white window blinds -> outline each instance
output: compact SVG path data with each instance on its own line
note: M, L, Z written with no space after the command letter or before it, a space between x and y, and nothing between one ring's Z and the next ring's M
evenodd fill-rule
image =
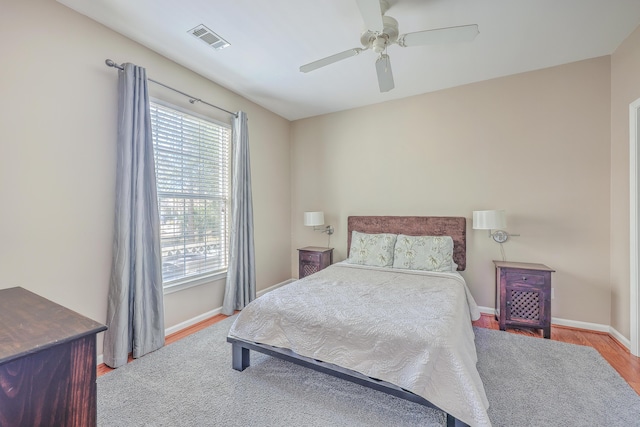
M165 286L225 271L228 263L228 231L230 127L153 102L150 105L161 229L162 262L163 282Z

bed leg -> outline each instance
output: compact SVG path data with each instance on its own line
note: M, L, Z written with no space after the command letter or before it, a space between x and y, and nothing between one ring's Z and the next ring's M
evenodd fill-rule
M232 368L238 371L242 371L250 366L250 356L249 349L243 347L237 343L232 343Z
M446 419L447 417L446 423L447 427L469 427L467 424L457 419L451 415L450 414L446 414Z

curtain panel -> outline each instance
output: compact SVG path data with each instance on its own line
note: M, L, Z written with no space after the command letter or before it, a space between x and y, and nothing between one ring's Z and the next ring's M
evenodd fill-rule
M136 358L162 347L164 343L164 321L161 253L160 246L160 231L147 82L146 69L130 64L124 64L124 70L119 71L119 86L116 197L112 268L108 295L107 322L108 329L104 336L104 364L114 368L126 364L129 352Z
M222 313L228 315L233 314L235 310L240 310L257 297L256 296L254 232L251 182L250 159L247 118L246 113L240 111L234 119L232 127L232 179L230 249L229 259Z

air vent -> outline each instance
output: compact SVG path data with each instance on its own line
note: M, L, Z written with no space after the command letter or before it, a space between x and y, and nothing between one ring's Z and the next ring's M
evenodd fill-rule
M205 26L204 25L200 25L188 31L189 33L198 38L212 47L217 50L219 50L228 47L230 44L225 40Z

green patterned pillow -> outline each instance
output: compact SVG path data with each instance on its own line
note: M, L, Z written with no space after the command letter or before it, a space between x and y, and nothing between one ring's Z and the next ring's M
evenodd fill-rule
M396 243L397 234L370 234L353 231L349 256L347 262L354 264L382 267L391 267L393 263L394 248Z
M421 270L441 272L446 271L454 271L453 252L453 239L449 236L409 236L400 234L397 238L394 253L394 257L393 268Z

